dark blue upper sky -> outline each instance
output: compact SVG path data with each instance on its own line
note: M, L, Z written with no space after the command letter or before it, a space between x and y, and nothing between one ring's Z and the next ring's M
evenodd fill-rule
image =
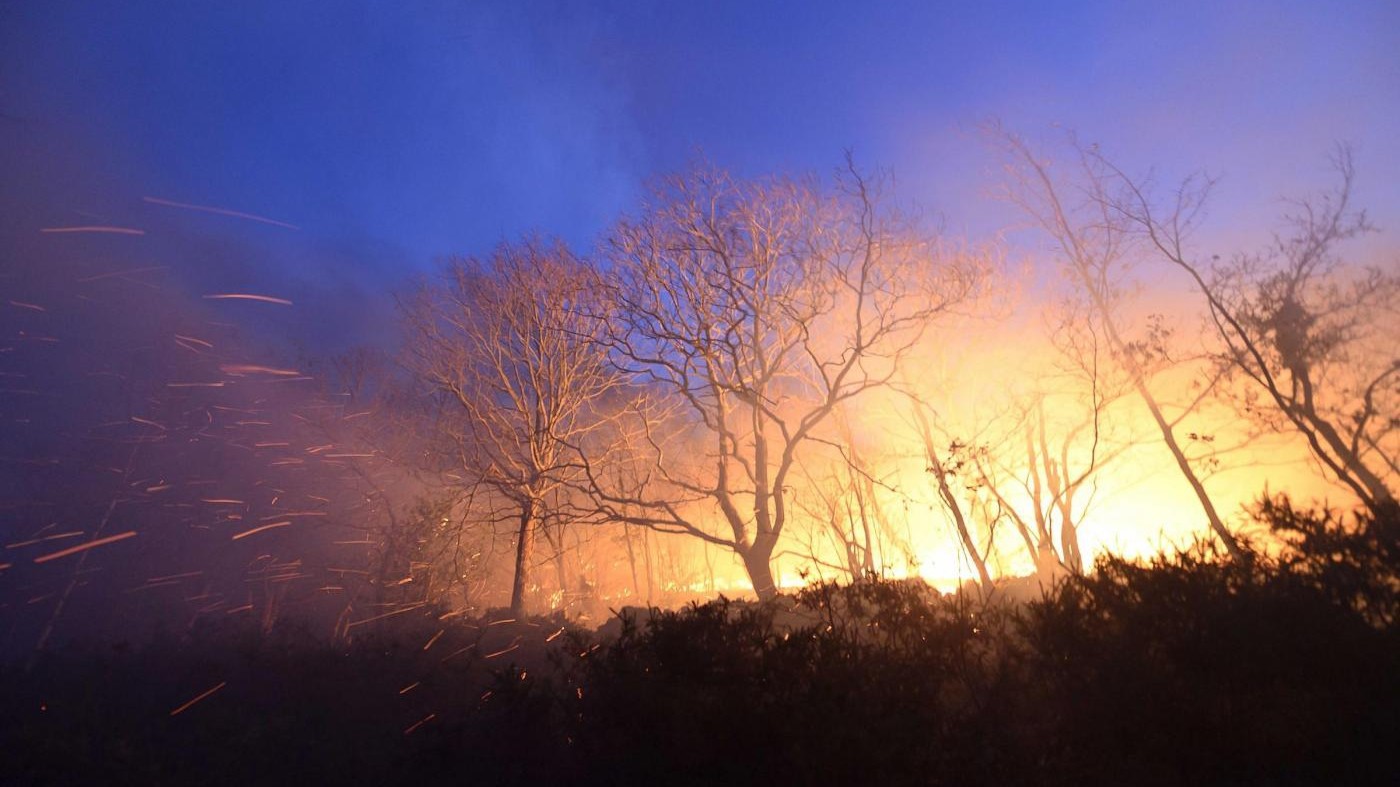
M683 166L697 152L744 173L827 170L851 147L863 163L892 168L904 194L946 218L949 228L983 234L1005 224L1007 212L985 198L997 168L975 131L990 116L1036 136L1071 127L1135 166L1157 164L1176 174L1200 167L1225 176L1215 214L1265 222L1277 209L1276 196L1323 184L1326 152L1337 139L1355 143L1362 174L1359 193L1384 227L1400 220L1400 3L1020 2L799 3L291 2L270 3L12 2L0 7L0 185L3 232L30 237L39 227L99 221L148 229L140 254L182 257L191 287L251 286L269 280L312 297L339 288L364 300L445 254L484 251L499 240L537 229L585 245L616 215L632 206L647 175ZM248 212L297 225L301 230L151 205L145 195Z

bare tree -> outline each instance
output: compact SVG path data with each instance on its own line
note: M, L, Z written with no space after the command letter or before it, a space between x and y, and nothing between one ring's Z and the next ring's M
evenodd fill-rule
M732 551L740 557L760 598L777 593L770 562L791 516L793 473L801 451L819 443L825 424L838 406L885 385L935 317L967 299L982 280L982 264L974 256L947 252L881 203L880 187L849 166L830 188L778 178L743 181L709 168L663 181L640 219L620 223L609 241L614 311L606 339L618 366L640 385L677 404L679 410L668 419L652 418L638 430L636 472L626 484L594 473L599 503L612 518L668 532L683 533Z
M1294 202L1292 212L1285 216L1286 230L1262 253L1241 255L1226 263L1197 263L1188 249L1188 237L1213 184L1206 178L1187 179L1165 210L1155 206L1146 188L1095 152L1094 159L1120 188L1106 195L1107 207L1130 222L1162 257L1188 274L1205 298L1220 347L1215 359L1227 370L1246 379L1253 387L1240 408L1256 423L1273 430L1291 429L1302 436L1316 461L1373 512L1395 504L1394 477L1400 474L1400 360L1394 341L1400 326L1400 276L1392 270L1348 266L1338 254L1339 244L1374 230L1365 213L1350 205L1355 171L1351 150L1342 145L1332 159L1341 183L1321 196Z
M967 483L961 478L973 465L981 447L956 439L950 440L944 450L936 438L929 417L930 407L923 401L911 397L913 419L923 447L923 457L927 464L925 469L941 504L951 518L963 552L978 573L979 581L984 592L991 593L995 584L987 562L995 539L992 530L998 518L982 519L987 528L985 544L979 545L973 529L976 523L974 505L965 498Z
M408 366L445 404L437 426L464 485L480 485L490 492L490 515L505 514L515 521L515 562L510 606L515 614L525 613L536 539L545 525L559 527L574 514L571 485L580 468L576 453L600 427L598 403L606 399L619 380L605 359L604 345L597 340L597 280L590 268L561 244L531 241L499 247L488 260L464 259L451 262L440 279L424 286L404 307L409 330Z
M1109 359L1095 322L1086 318L1086 303L1083 297L1070 297L1060 304L1050 325L1050 340L1056 352L1043 380L1028 400L1019 403L1006 417L1001 439L990 439L988 450L974 456L981 483L998 502L1020 536L1042 579L1051 578L1062 569L1081 574L1086 564L1079 542L1079 530L1093 501L1098 473L1130 446L1124 441L1110 442L1108 407L1132 392L1131 384Z
M1211 529L1233 557L1243 559L1246 555L1224 522L1174 428L1175 423L1150 385L1151 344L1132 340L1119 309L1126 291L1125 270L1139 237L1136 223L1119 208L1113 189L1115 178L1094 150L1079 150L1078 176L1072 184L1061 183L1052 173L1050 163L1037 156L1028 144L1018 136L998 131L997 137L1005 146L1009 161L1008 172L1013 181L1009 196L1050 238L1066 272L1086 300L1089 316L1103 337L1112 358L1122 368L1151 417L1184 480L1190 485ZM1081 194L1081 198L1071 203L1070 194Z
M833 412L830 451L800 459L796 477L801 481L792 498L807 526L794 535L802 547L790 551L814 567L820 577L826 568L855 582L887 572L892 554L910 555L909 545L896 534L886 508L892 498L901 499L904 493L889 482L898 472L888 465L892 455L883 450L888 430L885 425L866 420L860 431L880 435L880 443L872 447L869 440L859 438L850 407L841 407Z

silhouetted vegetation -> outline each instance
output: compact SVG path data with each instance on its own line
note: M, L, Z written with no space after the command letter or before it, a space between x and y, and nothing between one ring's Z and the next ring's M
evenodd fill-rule
M920 583L868 580L849 585L819 584L763 604L725 599L676 611L630 611L598 633L568 628L558 619L464 621L402 614L347 645L331 645L285 627L267 635L234 627L172 634L136 649L80 650L48 656L28 674L17 664L0 672L7 782L72 784L263 783L920 784L1382 784L1395 777L1390 737L1400 724L1400 647L1396 624L1400 514L1394 507L1344 518L1330 511L1298 510L1283 497L1262 501L1255 513L1272 535L1247 548L1247 560L1230 559L1206 542L1144 563L1105 556L1086 576L1073 576L1026 602L1024 588L1003 584L988 602L937 594ZM226 687L175 715L171 711L220 681Z

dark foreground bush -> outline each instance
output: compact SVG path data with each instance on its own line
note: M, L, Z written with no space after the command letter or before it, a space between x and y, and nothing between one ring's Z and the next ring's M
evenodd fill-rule
M1281 500L1263 504L1258 517L1291 546L1278 556L1231 562L1205 545L1145 564L1110 558L1100 561L1093 575L1066 581L1030 605L975 604L902 583L868 582L846 587L820 586L764 606L721 601L654 617L603 646L577 637L547 680L518 682L501 700L498 720L527 718L528 735L554 732L549 771L574 783L627 784L1391 784L1400 774L1391 753L1400 718L1400 644L1395 623L1397 572L1394 512L1343 523L1331 513L1298 512Z
M1394 784L1393 730L1400 729L1400 647L1396 623L1397 567L1394 512L1343 522L1330 513L1299 512L1276 500L1261 507L1260 518L1291 545L1282 555L1231 563L1203 547L1145 564L1106 558L1090 577L1067 580L1036 602L979 604L913 584L872 581L845 587L824 585L764 605L723 600L628 622L608 641L549 622L443 625L430 616L339 648L293 637L160 645L129 654L73 655L0 675L0 697L18 699L0 737L6 779L17 783L580 784ZM229 686L178 717L167 715L178 702L218 679Z
M139 647L75 647L44 657L30 669L19 663L0 667L0 784L142 785L383 784L437 782L442 775L470 764L460 757L445 766L429 757L419 730L473 716L495 672L509 663L546 665L544 640L563 626L560 620L538 618L527 622L439 621L440 611L422 610L420 614L392 618L348 643L330 643L294 626L263 634L255 623L222 625L158 638ZM177 713L186 703L217 685L218 691Z

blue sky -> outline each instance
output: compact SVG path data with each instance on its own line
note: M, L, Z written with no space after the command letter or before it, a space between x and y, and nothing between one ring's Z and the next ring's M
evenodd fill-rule
M1183 174L1198 167L1225 176L1213 215L1255 228L1278 211L1277 196L1324 185L1328 149L1338 139L1355 143L1362 175L1358 193L1384 228L1400 220L1400 3L1371 3L997 3L632 3L290 2L271 3L6 3L0 10L0 106L1 232L24 235L42 226L103 220L149 229L141 254L178 259L191 288L267 285L320 297L331 320L353 320L387 291L443 254L483 252L500 240L539 230L584 246L637 199L647 176L682 167L698 153L743 173L826 171L851 147L861 163L894 171L902 194L944 218L950 228L981 236L1015 219L987 196L998 167L976 130L989 117L1046 139L1073 128L1132 166ZM224 207L296 224L300 230L150 205L142 196Z

